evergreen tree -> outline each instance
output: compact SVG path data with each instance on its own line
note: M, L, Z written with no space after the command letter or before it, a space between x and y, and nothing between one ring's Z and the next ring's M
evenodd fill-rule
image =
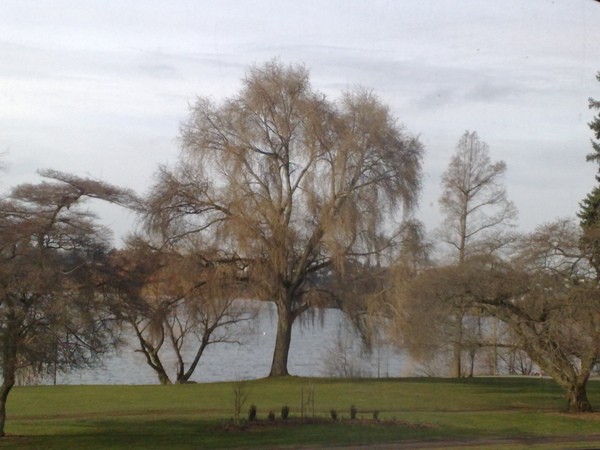
M578 215L581 220L581 226L585 229L598 227L600 216L600 186L596 186L592 191L580 204L581 210ZM586 156L587 161L595 162L599 164L599 172L596 176L596 180L600 183L600 142L592 140L593 152ZM600 113L588 124L590 128L594 133L596 139L600 140ZM589 97L589 108L592 109L600 110L600 102ZM595 78L600 82L600 71Z

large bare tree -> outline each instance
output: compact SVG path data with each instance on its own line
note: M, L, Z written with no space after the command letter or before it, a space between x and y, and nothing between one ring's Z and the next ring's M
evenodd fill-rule
M471 255L490 253L505 245L512 239L510 232L512 223L516 216L516 207L508 199L504 181L506 166L504 161L491 162L488 144L480 140L476 132L471 133L467 131L461 137L448 167L442 177L442 195L439 200L440 206L445 218L444 227L440 234L444 242L450 245L454 252L456 262L461 263Z
M587 397L586 384L600 355L600 297L598 289L598 275L590 263L590 254L579 247L582 232L572 221L560 220L542 227L518 240L517 250L510 259L503 260L492 256L483 256L466 260L464 264L448 266L427 270L395 292L397 319L403 328L408 323L419 323L419 328L430 336L440 332L439 304L459 304L466 309L478 309L481 316L495 318L503 322L512 332L514 349L522 350L565 391L569 410L576 412L591 411L591 405ZM418 343L425 344L427 339L421 339ZM416 351L427 351L426 347ZM406 304L414 306L406 309Z
M0 436L4 436L7 399L19 370L27 370L39 373L54 371L58 368L77 368L94 363L111 344L113 318L106 304L98 300L97 268L105 263L109 235L107 231L95 223L94 215L80 206L85 198L102 198L118 204L129 203L132 197L129 193L94 180L84 179L52 171L42 173L51 181L18 186L5 198L0 201L0 258L2 269L0 273L0 362L2 374L2 385L0 389Z
M518 251L514 257L512 266L528 276L527 291L511 299L481 295L476 300L491 314L508 324L516 336L521 347L542 370L549 375L565 390L570 410L578 412L592 411L586 392L586 384L600 357L600 301L599 288L600 271L593 265L594 255L591 249L581 245L583 236L582 229L572 221L564 219L538 227L534 232L520 239ZM503 281L498 279L498 283L512 282L510 273Z
M350 260L367 265L394 243L395 223L399 206L406 213L415 205L420 186L422 147L417 138L406 133L391 114L388 107L369 91L358 89L345 93L334 103L311 87L307 70L301 66L285 66L277 60L249 69L238 94L217 104L207 98L199 97L192 107L190 117L181 127L182 152L177 167L161 169L151 195L148 222L153 232L160 232L174 244L193 235L212 256L216 264L237 264L239 279L245 279L249 294L258 299L275 303L278 315L277 335L270 376L288 375L287 366L293 322L304 312L326 299L327 295L319 286L320 276L329 272L341 274Z
M591 411L592 407L586 394L586 384L600 356L600 297L598 288L599 272L591 263L593 255L589 248L582 246L582 229L571 220L558 220L552 223L540 226L532 233L521 238L509 268L497 263L488 268L471 265L465 276L473 281L468 288L468 298L486 313L501 320L509 326L516 337L519 345L540 368L554 379L565 391L569 410L576 412Z
M503 247L512 240L511 223L516 217L516 208L508 199L503 180L507 165L502 161L492 163L488 145L479 139L477 133L467 131L461 137L448 167L442 178L443 191L439 201L441 209L445 217L444 226L440 233L442 240L454 250L454 262L461 265L470 257L485 254L490 254ZM462 355L464 348L465 320L472 321L477 319L466 317L467 311L456 301L448 319L451 324L452 334L451 338L453 351L452 375L459 378L462 374ZM470 340L476 338L471 335Z

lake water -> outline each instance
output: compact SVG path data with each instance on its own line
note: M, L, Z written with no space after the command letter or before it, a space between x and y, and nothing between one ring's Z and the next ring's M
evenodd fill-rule
M364 355L360 349L359 340L352 332L342 312L335 309L324 310L322 317L294 323L288 368L289 372L293 375L309 377L355 375L382 377L403 375L407 359L386 347L379 348L370 355ZM266 377L269 373L276 336L276 316L265 309L259 315L253 326L255 331L246 337L243 345L231 344L215 344L207 348L191 380L198 382L234 381ZM64 374L57 374L57 384L159 384L154 372L147 364L143 355L135 351L133 338L130 344L123 347L116 353L107 357L101 367Z

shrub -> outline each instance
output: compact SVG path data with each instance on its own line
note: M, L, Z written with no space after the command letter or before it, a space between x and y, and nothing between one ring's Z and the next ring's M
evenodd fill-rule
M281 411L281 415L282 419L287 419L289 415L290 411L290 410L289 406L286 405L282 407Z
M240 414L249 394L249 390L248 386L246 382L239 382L234 384L233 383L234 405L234 422L239 424L240 418Z
M251 405L248 412L248 420L251 421L255 421L257 416L257 409L256 405L252 404Z
M377 422L379 422L379 411L374 411L373 414L373 420Z
M275 413L274 411L270 411L268 415L268 420L272 422L275 421Z
M333 409L330 411L331 417L334 421L337 420L337 411L334 409Z
M350 419L352 420L356 419L357 411L357 409L355 405L351 405L350 410Z

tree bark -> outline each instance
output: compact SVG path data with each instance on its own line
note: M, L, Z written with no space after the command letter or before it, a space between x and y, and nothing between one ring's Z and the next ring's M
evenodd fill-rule
M136 335L140 343L141 351L146 358L148 365L154 370L157 375L161 385L168 385L172 384L170 379L163 366L158 353L162 344L162 339L160 345L154 346L144 338L141 332L135 323L132 323Z
M2 369L3 374L2 377L3 382L0 388L0 437L5 437L6 408L7 398L15 382L15 377L17 357L17 346L13 336L10 336L10 330L7 330L8 336L5 336L4 343L5 346L3 354Z
M159 381L161 385L168 385L172 384L171 380L166 372L158 354L158 349L149 350L144 348L144 353L150 366L154 370L158 377Z
M160 368L163 370L159 371L155 369L158 376L159 381L161 385L168 385L172 384L172 383L170 379L164 370L164 369Z
M212 331L209 327L205 332L202 339L200 347L197 352L192 363L186 372L183 367L185 366L181 365L178 370L176 383L180 384L188 382L195 370L197 366L204 351L209 344L210 335Z
M12 375L5 373L3 377L3 381L2 386L0 389L0 438L5 436L6 406L7 398L10 391L14 385L14 372Z
M269 377L287 376L289 373L287 368L289 352L291 341L291 335L293 319L291 308L291 302L287 300L281 300L277 302L278 320L276 341L270 374Z
M530 334L526 334L524 329L516 327L512 324L514 332L525 338L526 344L523 348L532 360L537 364L540 369L550 375L557 384L566 391L566 399L569 412L575 412L580 413L593 411L592 406L587 396L586 387L588 379L596 361L597 348L595 349L580 361L580 374L575 370L574 361L553 344L555 343L548 339L542 339L536 335L535 330L531 328L527 330ZM534 339L526 340L529 337Z
M476 349L473 348L469 350L469 372L468 377L471 378L474 376L474 368L476 353L477 353Z
M581 413L585 412L589 412L593 411L592 406L587 396L586 388L586 384L573 383L565 389L567 390L566 398L568 405L569 412Z

